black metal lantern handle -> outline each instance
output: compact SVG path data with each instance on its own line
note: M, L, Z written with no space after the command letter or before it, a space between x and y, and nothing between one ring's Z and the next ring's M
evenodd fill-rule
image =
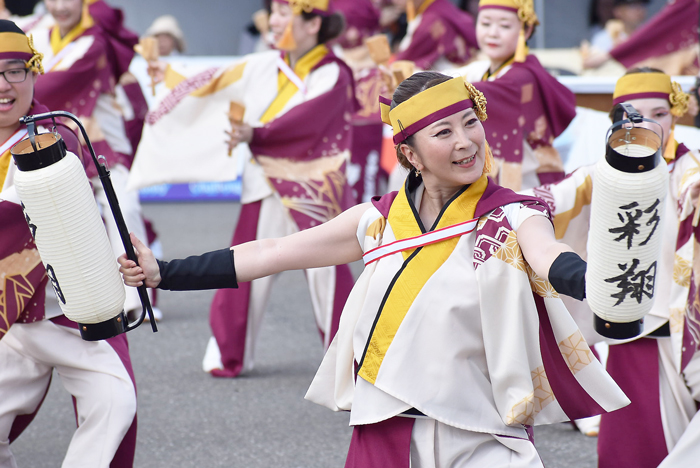
M631 104L624 103L620 103L615 106L613 110L613 123L616 124L623 120L624 114L627 114L629 121L633 123L641 123L644 119L638 112Z
M646 129L659 134L663 143L663 128L657 121L643 117L632 105L625 103L619 103L613 109L613 125L608 130L606 137L606 143L609 139L610 135L620 128L630 125L633 127L643 122L647 122L655 124L659 128L659 132L648 128ZM624 118L625 114L628 115L626 119Z
M605 159L612 167L620 171L628 173L637 173L646 172L657 167L663 158L663 127L657 122L651 119L645 118L631 105L626 103L622 103L616 105L613 109L613 124L608 130L606 134L606 144ZM630 131L644 122L652 123L659 128L659 133L645 126L643 129L648 131L660 138L659 148L652 154L642 157L629 158L620 155L611 145L610 139L614 133L623 129L627 131L626 136L622 139L629 143L629 139L635 139L630 135Z
M79 128L91 155L93 162L96 167L123 244L128 259L134 261L138 266L138 260L134 250L124 218L111 180L109 171L104 163L99 161L93 148L86 131L79 119L71 113L64 111L55 111L35 115L20 117L20 123L27 125L30 137L33 141L34 123L40 121L50 119L55 123L56 117L64 117L73 121ZM140 300L142 304L142 312L139 318L135 322L128 324L125 331L130 331L138 327L145 320L146 314L148 314L153 332L157 332L157 327L151 304L147 292L145 283L137 288Z

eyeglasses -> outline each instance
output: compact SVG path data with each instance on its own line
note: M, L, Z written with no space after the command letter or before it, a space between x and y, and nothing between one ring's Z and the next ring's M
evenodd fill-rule
M8 83L20 83L25 81L28 73L30 70L26 68L19 69L13 69L4 71L0 73Z

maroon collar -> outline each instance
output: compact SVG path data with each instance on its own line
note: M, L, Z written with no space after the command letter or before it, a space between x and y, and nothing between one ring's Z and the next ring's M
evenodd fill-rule
M517 193L507 188L498 185L489 177L487 187L476 206L475 216L480 217L488 213L501 206L513 203L529 201L537 202L547 207L548 212L550 208L538 198ZM395 191L382 196L374 196L371 201L375 208L386 218L388 218L390 208L398 193Z

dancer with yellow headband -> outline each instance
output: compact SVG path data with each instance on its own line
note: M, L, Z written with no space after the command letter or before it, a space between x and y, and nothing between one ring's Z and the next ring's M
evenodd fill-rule
M147 117L143 136L130 181L139 186L168 182L189 182L236 179L238 163L242 163L242 208L233 238L233 244L265 238L281 236L326 222L353 204L346 177L346 165L350 162L352 138L351 118L355 105L352 71L325 44L342 32L342 17L334 13L328 0L274 0L269 24L279 50L251 54L229 66L212 68L188 78L163 62L152 64L152 69L164 74L165 86L171 89L161 97ZM275 278L267 278L243 285L236 291L219 291L214 298L210 313L212 334L203 363L204 370L217 377L234 377L253 368L256 339ZM344 301L354 282L348 265L336 267L306 270L315 318L325 349L335 333ZM246 111L242 117L226 118L232 102ZM233 148L235 158L228 155Z
M494 176L501 185L516 190L525 189L559 180L565 175L559 152L552 145L554 139L563 132L575 116L575 96L544 69L534 55L530 55L526 42L539 22L533 6L533 0L480 0L476 26L476 32L480 50L487 56L489 60L475 62L457 71L470 81L494 104L490 119L484 124L496 162Z
M332 409L350 411L350 423L354 428L346 468L471 467L543 467L528 431L530 427L618 409L629 402L591 353L558 294L583 295L585 263L564 244L556 242L545 202L501 188L485 175L491 160L482 123L488 116L484 96L465 80L423 71L400 83L390 104L383 102L384 120L391 123L400 163L412 169L402 190L352 208L323 225L281 238L256 241L170 263L158 263L134 235L141 267L123 257L119 260L126 284L177 290L232 288L242 282L290 269L319 267L363 260L366 265L344 308L339 329L305 398Z
M700 400L700 354L696 354L700 332L700 304L697 299L698 277L696 252L699 235L696 216L698 195L700 191L700 159L674 138L674 124L687 110L688 97L670 77L659 70L644 68L631 70L617 81L613 96L613 105L629 103L644 117L657 121L663 132L664 157L668 165L670 176L663 222L663 247L656 274L656 293L653 308L645 318L643 335L625 344L611 343L606 368L632 401L630 406L618 412L602 415L598 445L600 467L632 466L640 468L694 466L700 456L700 417L696 416L697 404ZM558 184L535 188L533 193L550 202L553 211L556 236L585 257L592 192L595 188L595 166L586 166L578 169ZM586 304L569 301L566 305L576 317L590 325L592 314ZM587 334L588 341L596 341L595 334Z
M66 391L72 395L77 426L63 460L63 467L106 468L110 466L127 468L133 465L136 442L136 391L126 338L124 334L99 342L84 342L77 329L78 325L64 316L38 253L14 186L17 170L9 150L27 136L27 128L19 123L19 117L49 112L47 108L34 98L34 84L42 72L41 57L25 34L12 22L0 19L0 279L0 360L2 367L0 380L0 467L17 467L9 445L30 425L42 405L55 371ZM70 153L66 157L81 157L81 145L76 135L67 127L59 124L56 128ZM51 120L39 123L38 131L43 134L52 130ZM86 153L85 163L90 164L89 157Z

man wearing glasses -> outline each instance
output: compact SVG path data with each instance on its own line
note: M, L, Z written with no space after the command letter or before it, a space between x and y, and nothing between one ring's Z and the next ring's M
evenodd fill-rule
M62 467L132 467L136 434L136 394L125 334L105 341L93 342L82 341L76 325L63 315L46 275L13 185L16 169L9 149L28 135L25 126L18 123L21 116L49 111L34 99L34 84L42 71L41 55L34 48L31 40L12 21L0 20L0 330L0 463L0 467L17 468L9 445L31 423L48 391L54 368L58 374L64 387L73 397L78 428L73 436ZM82 153L79 141L73 131L59 124L55 130L62 136L70 153L67 157L81 157ZM39 134L53 130L51 121L40 122Z

